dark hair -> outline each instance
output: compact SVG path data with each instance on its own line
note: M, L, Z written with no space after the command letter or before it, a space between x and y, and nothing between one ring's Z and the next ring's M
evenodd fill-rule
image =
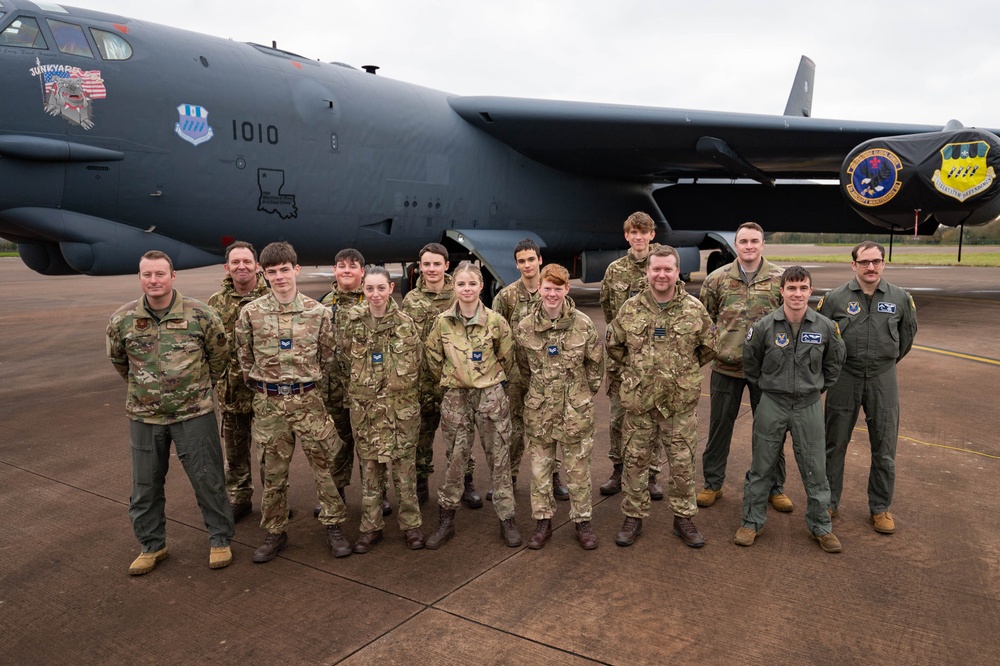
M737 236L740 230L746 229L750 229L759 232L763 236L764 232L763 228L757 223L752 221L749 221L742 224L737 228L736 232Z
M680 258L676 249L668 245L660 245L649 253L649 257L657 256L660 257L665 257L670 256L674 257L676 265L679 271L680 265Z
M783 288L787 282L796 282L807 281L811 287L811 275L809 271L802 266L796 265L785 269L781 276L780 285Z
M365 266L365 260L362 254L357 250L353 248L346 248L341 250L335 255L334 262L335 265L341 262L347 262L352 261L363 267Z
M293 247L288 242L274 242L266 246L261 252L259 262L264 269L289 263L293 266L297 265L297 255Z
M885 258L885 250L884 246L876 242L870 240L866 240L857 244L852 251L852 261L856 261L859 253L873 248L878 249L883 259Z
M231 252L236 249L249 249L253 255L255 264L257 261L257 253L252 244L242 241L235 241L226 247L224 259L225 263L228 263Z
M540 281L547 281L558 286L566 286L569 282L569 273L567 269L560 265L556 264L547 264L542 269L540 273Z
M369 265L364 267L364 276L362 282L363 285L370 277L376 276L383 276L386 280L387 283L392 284L392 280L388 271L384 266L378 265Z
M156 260L161 259L167 261L171 272L174 272L174 266L170 257L164 252L156 250L152 250L145 253L141 258L140 263L142 259L151 260Z
M539 245L529 238L525 238L517 243L514 248L514 257L516 258L518 253L524 251L534 251L537 258L541 256Z
M646 212L638 211L631 214L625 221L623 226L625 233L633 229L643 232L655 231L655 224L651 217Z
M420 251L418 255L418 259L421 259L425 253L434 253L442 256L446 262L449 260L449 254L446 248L441 243L427 243Z

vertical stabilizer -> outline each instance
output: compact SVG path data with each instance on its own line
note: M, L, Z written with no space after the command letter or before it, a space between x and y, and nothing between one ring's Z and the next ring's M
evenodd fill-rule
M811 112L815 73L815 64L811 59L802 55L799 65L783 115L789 116L810 117Z

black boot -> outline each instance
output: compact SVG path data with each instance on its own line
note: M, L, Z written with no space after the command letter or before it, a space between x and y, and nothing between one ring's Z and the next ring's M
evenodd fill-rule
M554 499L562 501L569 500L569 491L567 487L562 484L558 470L552 474L553 493Z
M429 498L429 494L428 479L425 477L418 477L416 484L418 503L421 506L427 502Z

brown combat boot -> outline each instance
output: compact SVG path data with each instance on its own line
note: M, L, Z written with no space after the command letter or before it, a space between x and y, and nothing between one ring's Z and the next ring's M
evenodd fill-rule
M622 486L622 478L623 464L619 463L613 465L613 472L610 478L605 483L600 486L599 491L601 495L611 496L621 492Z
M689 517L677 516L675 514L673 522L673 534L681 538L687 546L694 548L699 548L704 546L704 538L700 532Z
M588 550L597 548L598 542L596 535L592 529L590 521L583 521L575 524L576 536L582 548Z
M437 549L455 535L455 518L456 510L439 507L439 525L436 531L427 538L425 542L425 547L429 549Z
M626 516L621 529L616 537L616 544L623 547L629 546L633 544L638 536L642 533L642 519L629 516Z
M660 501L664 498L664 493L661 485L657 481L657 474L650 472L648 483L648 490L651 500L656 501Z
M382 530L375 530L377 531L365 532L360 535L353 548L353 552L359 554L367 553L378 543L383 539L383 535Z
M483 501L475 488L472 475L466 474L464 478L464 488L461 500L464 505L471 509L477 509L483 507Z
M551 519L541 519L537 521L536 530L529 539L528 544L528 548L538 550L542 548L552 535L553 531L552 528Z
M522 543L522 539L517 527L515 518L512 514L510 518L500 521L500 525L501 533L505 543L509 547L519 547Z
M552 474L553 495L556 500L564 501L569 499L569 490L561 481L558 471L557 471Z
M233 514L234 523L238 523L240 519L248 515L252 512L252 504L250 500L243 501L229 503Z
M413 550L425 548L425 541L424 536L420 529L421 528L412 528L404 531L404 536L407 548Z
M416 487L418 502L419 506L425 504L429 498L429 492L428 479L425 477L417 477Z
M343 534L340 524L336 525L327 525L327 533L328 543L331 548L331 552L335 558L340 558L349 556L353 551L352 546Z
M280 533L268 533L262 545L253 553L252 560L255 563L265 563L274 559L280 551L287 547L288 540L287 533L284 532Z

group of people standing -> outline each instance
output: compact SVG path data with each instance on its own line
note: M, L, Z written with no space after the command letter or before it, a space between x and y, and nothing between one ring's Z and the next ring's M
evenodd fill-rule
M146 574L167 556L163 489L172 441L193 486L209 533L211 569L230 565L235 522L252 512L251 449L256 444L263 494L260 504L264 539L252 561L266 563L287 546L289 462L297 441L311 466L319 501L316 511L334 557L367 552L383 539L384 516L393 513L385 491L391 479L398 505L397 519L408 549L439 548L456 534L456 510L484 506L472 480L477 430L490 472L492 501L505 545L521 546L513 493L523 454L529 452L531 515L537 524L526 545L540 550L551 537L557 499L567 499L579 546L593 550L599 542L591 526L591 456L594 440L594 397L608 374L612 476L599 489L605 496L624 491L618 546L633 545L654 500L665 497L657 475L665 468L674 533L692 548L705 544L691 518L722 496L729 445L745 385L754 411L753 463L745 481L743 520L734 542L750 546L763 527L767 503L781 512L794 510L784 491L782 446L788 430L809 499L806 523L825 551L840 551L830 525L839 508L845 451L860 407L864 407L874 450L869 495L876 530L889 533L898 403L895 392L895 362L909 350L916 327L913 304L907 293L881 280L882 246L863 243L853 250L856 278L820 301L832 320L809 309L810 275L800 266L783 271L762 258L763 229L750 222L736 233L737 261L710 274L698 299L685 291L676 250L652 243L656 226L646 213L634 213L624 224L630 252L609 267L600 291L608 331L602 345L594 324L569 298L569 272L560 265L543 265L539 246L527 238L513 250L522 277L499 292L488 309L481 299L484 281L478 265L462 261L451 274L447 248L431 242L419 254L420 278L398 305L389 273L349 248L336 254L332 290L319 302L299 292L297 255L288 243L271 243L260 254L240 240L226 248L223 288L204 305L175 291L171 258L156 250L143 256L138 273L144 296L116 310L108 326L107 353L126 383L134 482L129 512L142 550L128 572ZM695 493L695 455L702 366L712 362L710 435L703 459L705 489ZM428 500L435 431L441 426L448 467L438 493L438 527L425 538L419 506ZM357 455L361 472L362 513L359 538L351 545L344 533L346 489ZM825 425L818 396L829 388ZM221 412L223 445L215 418L216 401Z

